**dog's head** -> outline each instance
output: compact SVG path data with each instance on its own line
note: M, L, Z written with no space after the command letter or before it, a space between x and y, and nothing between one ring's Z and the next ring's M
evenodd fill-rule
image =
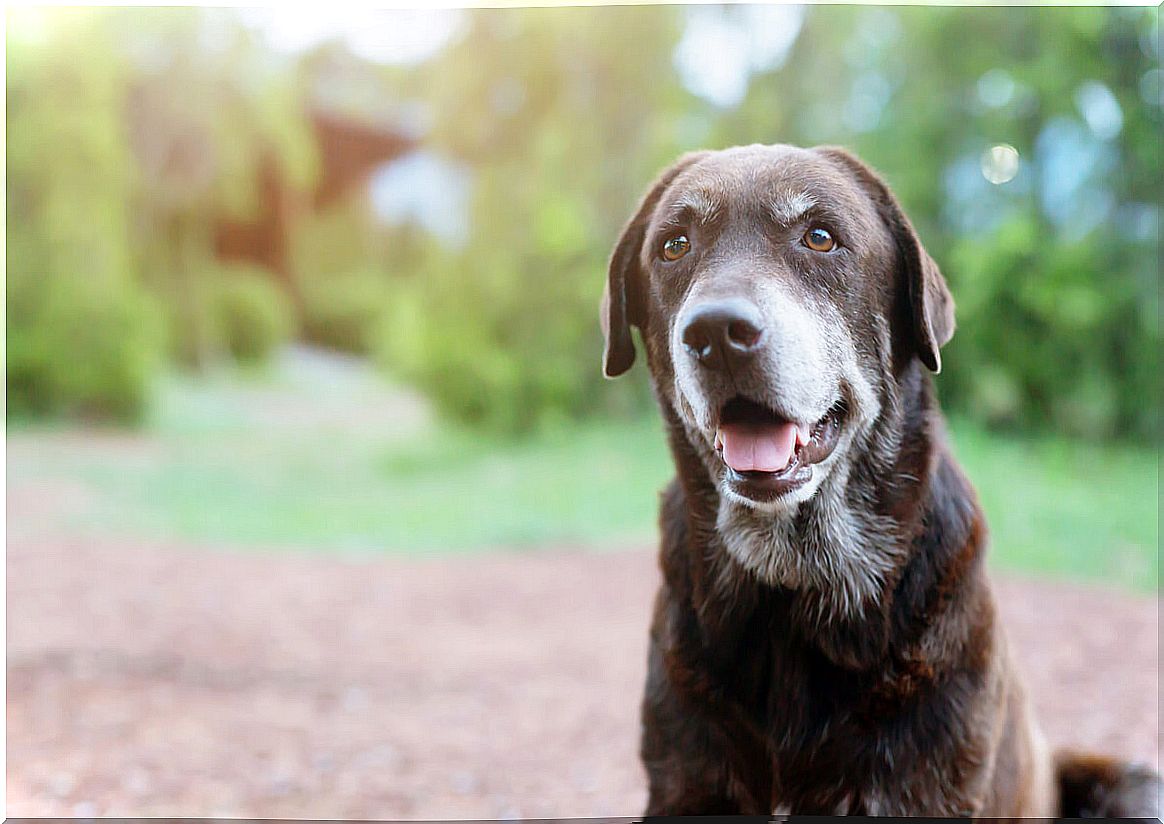
M814 496L837 466L845 466L887 403L886 386L917 360L933 371L940 370L940 348L954 334L953 303L943 278L885 183L860 161L839 148L802 149L789 146L750 146L686 155L659 177L627 224L612 256L602 314L606 342L604 371L612 378L628 370L636 357L630 326L641 329L657 393L674 411L726 501L763 512L788 513Z

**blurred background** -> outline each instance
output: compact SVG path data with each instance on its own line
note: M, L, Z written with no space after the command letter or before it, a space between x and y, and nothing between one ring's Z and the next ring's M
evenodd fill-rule
M701 5L410 11L169 8L9 8L6 15L7 213L8 814L456 817L637 815L644 797L634 742L653 569L656 498L672 471L642 367L617 383L602 380L597 309L610 247L648 181L682 151L750 142L844 143L885 174L953 288L959 324L937 383L955 446L988 511L1003 608L1025 657L1053 741L1107 747L1158 763L1159 243L1163 82L1157 8L985 8Z

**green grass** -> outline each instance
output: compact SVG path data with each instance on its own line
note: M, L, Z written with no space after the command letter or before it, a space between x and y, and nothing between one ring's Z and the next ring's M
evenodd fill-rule
M204 387L175 384L152 427L139 435L9 427L8 486L70 490L51 528L94 534L185 540L211 546L337 551L452 552L553 545L616 546L653 542L659 491L672 473L662 433L656 420L632 423L595 422L510 441L431 424L405 426L390 416L343 427L318 423L272 425L270 401L266 419L247 414L259 389L227 380ZM951 426L956 453L978 488L991 525L994 566L1117 583L1145 590L1155 589L1158 572L1157 462L1155 452L1142 448L1041 437L999 437L961 421ZM270 391L285 391L287 386L272 378ZM289 398L288 404L305 402L309 394Z
M955 454L976 486L990 525L992 561L999 567L1117 582L1150 592L1156 590L1159 572L1159 485L1157 452L1147 447L1043 436L1025 438L996 436L963 421L952 425Z

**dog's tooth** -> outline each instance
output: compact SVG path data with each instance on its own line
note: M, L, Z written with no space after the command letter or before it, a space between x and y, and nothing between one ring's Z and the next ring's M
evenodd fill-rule
M714 441L714 447L717 451L723 449L723 443L722 438L721 431L717 428Z
M802 446L808 443L811 439L811 430L810 426L803 424L797 424L797 443Z

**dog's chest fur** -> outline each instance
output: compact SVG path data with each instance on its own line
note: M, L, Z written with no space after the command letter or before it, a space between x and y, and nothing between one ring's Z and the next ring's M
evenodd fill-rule
M777 798L795 810L804 812L881 814L902 810L946 807L957 799L915 797L927 787L950 787L942 772L969 755L965 746L978 736L966 723L974 720L987 673L981 671L954 673L945 678L939 690L933 678L933 667L918 657L891 656L889 665L855 669L834 662L808 623L814 607L792 591L757 585L743 615L738 602L731 625L704 624L708 674L728 701L738 706L768 753ZM838 628L830 643L850 657L858 656L840 635L861 633L856 625ZM948 808L950 814L969 814L974 806L966 799L962 809ZM930 773L925 783L903 782L903 777Z
M717 536L725 552L760 582L797 591L812 591L818 611L816 621L830 621L835 616L851 616L879 595L899 561L899 524L860 505L855 507L845 496L843 487L829 484L795 518L777 519L763 516L725 500L721 502L717 518Z
M974 810L975 799L943 789L958 785L955 775L976 772L988 744L987 709L997 696L991 684L993 613L980 570L983 539L974 508L963 505L966 483L952 463L945 459L936 465L923 518L911 529L887 515L851 509L836 529L824 529L810 516L785 528L725 531L719 503L706 490L671 488L664 505L664 571L676 606L688 603L687 618L672 621L673 666L706 673L708 693L718 695L733 735L751 738L757 784L771 784L774 796L798 812L882 814L920 809L941 810L955 816ZM838 603L835 588L817 589L810 575L849 574L870 557L894 561L897 567L862 568L862 586ZM765 580L755 573L757 559L766 557L785 562L779 576ZM812 558L806 569L787 566L789 557ZM850 558L855 565L838 570L828 564ZM910 533L908 548L898 543ZM867 522L879 528L856 529ZM963 666L949 666L961 656Z

